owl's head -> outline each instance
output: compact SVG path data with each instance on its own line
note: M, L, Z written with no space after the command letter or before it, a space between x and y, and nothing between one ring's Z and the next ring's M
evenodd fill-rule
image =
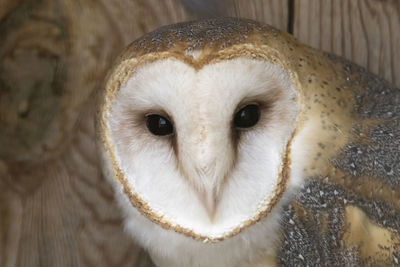
M283 51L291 52L278 30L248 20L228 19L214 19L203 21L172 25L147 35L136 41L123 53L107 80L105 92L101 99L99 119L99 131L106 172L115 182L119 194L130 201L130 209L135 209L154 223L164 228L204 241L218 241L233 236L262 219L267 221L286 200L290 199L292 191L300 182L298 171L292 161L293 157L300 157L292 152L296 142L295 134L301 120L303 95L297 76Z

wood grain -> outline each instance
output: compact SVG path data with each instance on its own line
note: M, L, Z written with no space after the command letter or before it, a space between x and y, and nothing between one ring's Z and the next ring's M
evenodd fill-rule
M9 163L5 166L3 162L1 192L7 193L1 197L2 217L1 233L5 234L2 239L2 248L0 252L1 266L131 266L138 258L140 251L122 231L121 215L113 200L113 192L102 176L97 162L95 146L93 138L94 130L91 110L80 115L80 122L76 127L74 136L66 151L59 157L40 163L31 164Z
M180 0L196 17L206 18L210 17L225 16L245 18L256 20L265 23L269 24L279 29L286 30L288 23L288 1L274 0Z
M269 24L281 30L286 31L288 23L288 1L272 0L253 0L249 1L237 0L233 0L233 8L229 11L228 15L237 17L253 19L264 23Z
M293 27L295 36L301 41L312 46L344 57L362 66L400 87L400 1L394 0L312 0L295 0L294 21Z

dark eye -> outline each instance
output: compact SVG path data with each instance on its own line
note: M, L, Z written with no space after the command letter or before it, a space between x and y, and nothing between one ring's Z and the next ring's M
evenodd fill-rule
M259 120L260 116L260 110L258 105L254 104L249 104L241 109L235 114L234 119L234 125L239 128L248 128L253 126L256 125Z
M146 125L149 131L153 134L159 136L163 136L168 135L173 133L173 127L170 121L164 117L159 115L153 114L152 115L148 115L146 121Z

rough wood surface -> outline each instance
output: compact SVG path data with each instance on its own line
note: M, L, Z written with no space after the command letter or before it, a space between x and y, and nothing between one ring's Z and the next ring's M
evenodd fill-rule
M244 18L253 19L264 23L269 24L281 30L286 31L288 23L288 1L274 0L253 0L249 1L237 0L233 0L233 8L229 11L227 15L239 17Z
M400 87L400 1L394 0L312 0L295 0L294 21L294 35L301 41L312 46L344 57L362 66Z
M245 18L256 20L273 26L282 30L286 30L288 23L288 1L274 0L181 0L188 9L189 10L198 17L208 17L225 16Z

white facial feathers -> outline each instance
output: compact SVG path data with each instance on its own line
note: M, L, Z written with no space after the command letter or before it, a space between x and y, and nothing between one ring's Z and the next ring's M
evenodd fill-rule
M285 72L280 68L265 61L243 58L227 60L207 65L197 71L186 63L170 58L140 66L117 94L112 103L110 127L118 161L122 171L132 190L142 198L152 210L175 225L189 229L196 233L214 238L224 235L241 224L251 219L268 206L277 184L287 143L291 137L299 110L296 100L296 94ZM231 123L235 114L241 107L252 103L259 105L261 112L260 121L252 128L239 130ZM154 136L146 128L145 120L147 114L160 114L170 119L173 124L174 132L172 136Z

